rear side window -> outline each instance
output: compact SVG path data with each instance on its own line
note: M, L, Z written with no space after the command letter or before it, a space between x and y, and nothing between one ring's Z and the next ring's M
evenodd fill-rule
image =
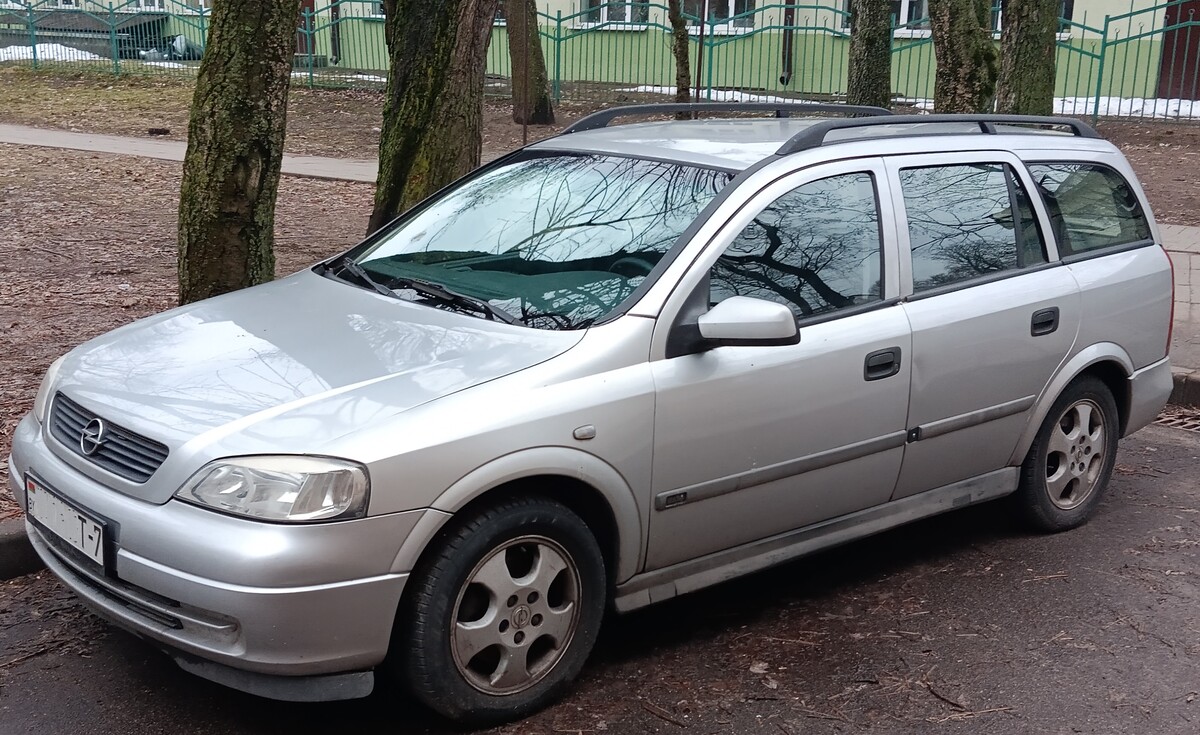
M1061 254L1067 256L1151 239L1150 227L1140 202L1126 180L1114 170L1102 165L1081 163L1030 164L1029 169L1047 208Z
M987 163L901 169L900 178L908 221L914 291L920 292L983 276L1045 263L1046 258L1043 240L1027 194L1009 166L997 163Z

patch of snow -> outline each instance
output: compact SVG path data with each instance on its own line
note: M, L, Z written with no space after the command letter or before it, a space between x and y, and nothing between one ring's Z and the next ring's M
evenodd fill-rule
M146 66L151 66L163 68L181 69L192 68L188 65L180 63L167 61L146 61L142 63Z
M27 46L11 46L0 48L0 61L9 61L32 60L36 50L36 58L40 61L103 61L107 58L89 52L55 43L40 43L33 47Z
M1200 119L1200 100L1100 97L1099 102L1099 117L1171 119ZM1092 115L1096 110L1096 97L1061 97L1054 100L1054 114L1081 117ZM727 90L712 90L712 101L743 102L764 102L777 103L806 101L801 99ZM621 89L617 91L674 95L676 87L645 85ZM899 104L909 105L921 110L932 112L934 107L932 99L899 97L895 101Z
M743 91L714 89L709 92L701 91L701 101L724 102L753 102L776 103L802 103L807 100L776 95L742 92ZM676 86L641 85L636 87L623 88L616 91L631 93L644 93L674 96L676 92Z
M1099 97L1098 113L1102 117L1120 117L1169 119L1200 119L1200 101L1177 99ZM1097 99L1093 97L1078 97L1074 98L1055 98L1055 112L1059 114L1079 116L1092 115L1097 109Z

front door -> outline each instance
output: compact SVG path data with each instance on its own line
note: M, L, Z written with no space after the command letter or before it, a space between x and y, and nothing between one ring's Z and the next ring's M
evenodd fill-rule
M701 255L660 318L657 329L671 330L687 304L713 305L736 294L788 304L798 318L800 344L768 347L725 346L693 354L670 355L651 361L657 396L654 439L653 495L647 568L660 568L885 502L892 493L902 460L908 397L910 337L907 318L896 300L895 233L886 196L882 161L872 159L815 167L776 181L740 210Z
M901 230L903 278L910 295L903 307L912 327L912 393L908 422L910 438L895 496L900 498L1006 467L1039 397L1073 346L1081 320L1078 286L1069 269L1060 266L1043 233L1050 229L1040 205L1029 198L1034 184L1023 163L1009 152L985 152L892 158L887 161Z

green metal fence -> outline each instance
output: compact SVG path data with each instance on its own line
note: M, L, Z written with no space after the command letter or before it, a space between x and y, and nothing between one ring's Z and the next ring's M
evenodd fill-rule
M1075 3L1076 17L1063 20L1058 43L1056 107L1065 114L1174 120L1200 118L1200 23L1193 0L1174 0L1149 7L1136 7L1146 0L1130 0L1129 12L1099 18L1089 17L1082 3ZM181 0L0 0L0 63L107 73L193 77L204 49L210 11ZM842 99L846 94L850 18L837 0L812 0L803 4L758 2L731 17L685 17L688 26L693 87L704 100ZM586 8L574 13L538 12L539 31L555 100L599 104L665 99L674 95L675 67L666 3L582 0ZM362 0L320 0L297 19L294 82L309 87L383 87L388 65L381 3ZM927 18L895 26L892 65L893 89L898 105L930 109L936 66ZM489 95L508 96L512 65L505 22L498 17L488 52L485 90Z

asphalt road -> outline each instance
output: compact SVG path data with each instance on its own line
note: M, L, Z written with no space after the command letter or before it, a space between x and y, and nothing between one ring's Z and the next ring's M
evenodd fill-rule
M1006 733L1200 733L1200 463L1200 434L1152 426L1123 444L1113 485L1095 520L1079 530L1054 536L1031 536L1011 525L1001 503L954 513L606 623L600 644L572 697L530 720L500 730L506 733ZM155 649L94 619L46 574L18 579L0 587L0 735L319 733L440 733L454 731L390 691L362 701L320 705L281 704L242 695L184 674Z

